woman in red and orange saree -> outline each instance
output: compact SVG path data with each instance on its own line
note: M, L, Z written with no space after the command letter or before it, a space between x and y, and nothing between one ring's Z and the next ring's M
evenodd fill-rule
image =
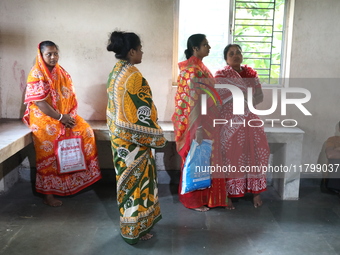
M175 133L175 139L178 152L182 159L182 168L189 151L191 143L193 139L211 139L213 142L213 148L211 161L211 165L215 165L219 162L220 158L218 154L220 152L218 140L218 127L213 127L213 119L218 117L218 111L217 106L210 96L207 101L207 107L210 112L206 115L200 114L200 96L204 90L210 94L216 92L213 87L213 77L207 67L203 64L202 59L209 54L210 47L204 34L196 34L189 37L187 50L185 51L187 60L179 63L180 73L178 79L178 86L175 98L175 112L172 117ZM227 202L225 178L221 178L221 173L212 173L212 182L211 187L203 190L198 190L183 194L181 194L182 173L179 188L179 199L185 207L201 211L207 211L210 207L227 206Z
M252 193L254 197L253 200L255 207L262 206L262 201L259 194L266 190L266 176L261 166L267 167L270 153L269 147L262 123L258 116L250 111L246 103L244 115L233 115L232 93L227 89L218 89L223 105L221 111L221 118L229 122L221 126L221 145L223 165L233 170L228 172L227 181L228 198L238 197L242 197L247 193ZM225 59L228 65L222 69L217 71L215 75L216 82L222 84L231 84L242 90L243 94L247 96L247 88L251 86L253 93L253 104L255 105L259 103L263 100L263 96L261 86L256 71L246 65L241 65L243 60L242 51L239 45L233 44L227 46L224 51ZM234 209L231 200L227 209Z
M37 170L35 187L37 192L44 194L44 203L53 206L61 206L62 202L54 197L53 195L63 196L72 195L78 192L102 178L98 161L94 134L91 128L77 113L77 101L70 75L58 64L58 48L52 41L45 41L39 44L36 61L28 76L25 98L26 110L24 114L23 121L29 126L32 131L33 140L36 154L36 166ZM54 148L54 142L57 138L62 137L71 132L71 129L74 135L79 135L83 137L84 148L87 170L73 173L58 174L57 163Z

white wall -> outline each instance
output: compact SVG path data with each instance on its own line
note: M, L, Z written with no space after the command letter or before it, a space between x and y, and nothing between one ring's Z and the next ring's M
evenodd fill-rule
M316 163L320 151L323 143L327 138L334 135L336 123L340 121L340 116L339 112L340 106L340 67L339 63L340 49L339 45L340 39L340 29L339 25L340 17L340 0L295 0L294 21L293 29L292 48L290 70L290 86L306 88L311 92L311 100L306 106L308 110L312 113L312 117L303 116L297 108L292 109L287 117L296 118L299 122L299 127L305 131L303 150L303 163Z
M52 40L58 45L61 51L59 63L72 75L79 103L79 114L86 119L105 119L106 101L106 84L108 75L116 61L113 53L106 51L106 47L109 33L116 29L136 32L141 38L144 52L143 63L137 66L148 81L154 93L154 99L159 111L159 116L161 120L165 118L167 95L167 90L171 89L173 29L173 0L81 0L76 1L64 0L53 1L49 0L1 0L0 5L0 80L1 87L0 96L0 118L20 118L23 113L23 94L27 77L34 60L38 43L44 40Z

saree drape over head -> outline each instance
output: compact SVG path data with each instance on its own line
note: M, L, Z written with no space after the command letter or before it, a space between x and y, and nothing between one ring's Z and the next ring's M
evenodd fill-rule
M213 127L213 119L218 119L218 106L214 100L214 94L218 94L214 88L214 79L208 68L204 65L202 61L194 56L187 60L179 63L180 73L178 79L178 86L175 98L175 111L172 117L172 121L174 125L175 135L177 150L182 159L182 168L188 154L192 140L195 139L196 130L202 126L204 133L204 139L211 139L213 143L211 162L211 166L221 165L220 152L218 140L219 126ZM198 190L184 194L179 194L179 198L183 205L188 208L197 208L203 206L215 207L220 206L227 206L227 199L225 177L223 173L216 172L211 174L212 180L211 187L203 190ZM201 96L204 92L210 95L207 100L207 106L208 112L205 116L201 114ZM179 188L181 192L182 173Z
M116 173L117 189L117 199L120 216L121 235L126 242L130 244L136 244L140 237L148 233L155 223L161 219L161 213L158 198L157 178L156 174L155 163L152 153L151 148L161 148L165 146L166 140L163 135L163 131L157 122L157 109L153 103L151 90L147 82L137 68L126 61L120 60L115 66L109 76L107 87L108 98L107 115L107 122L110 133L114 164Z
M244 115L233 115L232 93L227 89L217 89L223 102L221 113L221 118L227 120L227 124L221 125L221 145L223 165L228 167L233 171L228 171L227 182L228 197L242 197L247 192L256 194L266 190L266 176L261 166L268 166L268 161L270 153L268 142L263 127L258 116L249 111L247 104L245 104L245 110ZM216 82L220 84L230 84L235 86L242 90L245 95L247 94L247 88L251 87L254 94L256 88L261 88L261 86L256 71L246 65L242 66L243 71L239 73L229 66L217 71L215 75ZM251 119L251 125L248 124Z
M23 121L31 128L36 155L36 166L37 170L36 177L36 190L41 193L58 195L62 196L71 195L76 193L101 179L101 174L98 161L96 144L94 134L91 128L81 117L77 115L77 101L70 75L57 63L51 73L46 66L38 46L36 61L28 76L25 98L26 110L24 114ZM69 114L76 120L76 124L72 130L73 134L82 136L84 144L85 158L87 166L87 170L68 174L69 173L58 174L56 158L54 152L54 142L59 136L61 138L71 131L66 129L61 122L43 113L35 103L37 101L46 101L53 109L62 114Z

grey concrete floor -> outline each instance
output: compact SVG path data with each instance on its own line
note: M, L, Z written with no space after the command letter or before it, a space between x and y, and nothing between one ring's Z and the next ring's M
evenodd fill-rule
M271 187L262 195L264 203L262 207L257 209L253 208L250 197L243 198L234 204L236 209L232 211L218 208L202 213L187 209L178 201L177 185L159 185L161 206L163 218L152 230L154 237L147 241L141 241L133 246L126 244L120 236L119 227L119 216L116 202L115 181L102 180L79 194L69 197L62 197L63 206L58 208L52 208L43 204L40 196L33 191L32 183L24 182L16 184L7 194L0 196L0 254L19 255L90 255L123 254L259 254L291 254L340 254L340 200L337 195L320 193L319 179L301 179L300 199L296 201L281 201L275 191Z

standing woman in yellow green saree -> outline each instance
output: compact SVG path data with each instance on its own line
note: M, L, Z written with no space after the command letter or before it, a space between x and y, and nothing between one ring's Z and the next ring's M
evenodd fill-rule
M114 31L110 36L107 50L114 52L118 61L110 74L107 85L108 100L107 111L107 123L110 134L117 185L117 198L120 215L120 225L122 238L129 244L135 244L140 240L149 240L152 236L149 232L153 225L161 219L161 215L158 197L155 162L150 149L164 147L166 143L161 127L157 124L157 109L153 103L151 89L135 65L141 63L143 53L140 38L134 33Z

